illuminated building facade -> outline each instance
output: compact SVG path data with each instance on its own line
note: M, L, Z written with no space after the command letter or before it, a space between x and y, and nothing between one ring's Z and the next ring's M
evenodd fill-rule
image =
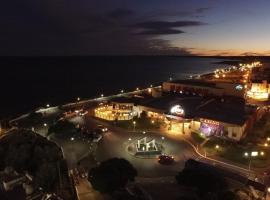
M248 98L256 100L261 101L266 101L269 99L270 89L270 83L269 85L270 79L270 66L265 65L262 67L258 67L252 68L251 79L251 81L249 85L249 89L247 92L247 97L250 97Z
M245 90L244 86L240 83L218 82L208 82L201 80L175 80L177 81L172 81L164 82L162 86L163 88L163 92L168 93L192 94L194 95L205 96L234 96L242 98L245 98Z
M196 132L201 133L207 137L214 136L222 137L238 141L245 137L251 127L256 119L256 107L245 105L244 101L228 99L225 100L213 98L193 97L162 97L138 106L140 112L145 111L149 117L156 116L162 116L167 125L167 129L176 133L189 134L187 133ZM155 116L151 114L155 112Z
M96 117L110 121L120 120L129 120L133 119L134 116L137 116L137 112L138 114L134 101L134 99L122 98L115 98L109 103L105 105L102 105L98 107L94 110L95 114L95 118Z

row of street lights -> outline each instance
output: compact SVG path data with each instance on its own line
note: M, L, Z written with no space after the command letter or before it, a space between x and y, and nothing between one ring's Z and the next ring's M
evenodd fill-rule
M253 152L248 153L250 152L246 152L244 153L244 157L249 158L248 169L250 174L251 168L252 158L255 158L261 156L262 158L265 154L265 152L263 151L257 152L259 151L251 151ZM248 176L250 175L249 173Z

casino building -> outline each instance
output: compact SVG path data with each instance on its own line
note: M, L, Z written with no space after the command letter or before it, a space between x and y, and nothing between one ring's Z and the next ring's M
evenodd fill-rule
M107 120L132 120L134 116L139 116L144 112L152 121L162 121L166 129L175 133L187 134L192 132L196 132L205 135L206 137L213 136L217 136L233 140L238 141L245 137L248 132L252 128L255 121L261 117L263 110L255 106L245 105L245 99L246 88L242 85L237 83L211 82L207 82L199 80L180 80L174 81L164 82L162 86L162 96L153 98L127 98L123 97L112 99L110 103L95 109L95 116Z
M245 105L244 101L227 98L228 99L216 98L190 97L178 97L166 96L168 97L163 97L146 102L139 106L139 110L147 112L148 116L154 119L163 117L168 126L168 130L173 130L179 133L184 133L197 132L206 136L206 137L213 136L217 136L227 138L233 140L238 141L244 138L258 117L259 117L257 107Z

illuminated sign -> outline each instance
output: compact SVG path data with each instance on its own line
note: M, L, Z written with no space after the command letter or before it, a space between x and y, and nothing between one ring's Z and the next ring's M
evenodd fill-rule
M182 116L184 115L184 110L180 105L176 105L172 107L170 111L170 113L175 115Z
M243 90L243 86L239 84L239 85L236 86L235 89L240 91Z
M201 122L204 123L205 123L218 126L220 125L220 123L216 121L212 120L205 119L201 119Z

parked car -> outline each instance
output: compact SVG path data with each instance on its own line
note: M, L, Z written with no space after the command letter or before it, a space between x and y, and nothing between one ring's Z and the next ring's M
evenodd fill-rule
M158 161L160 164L168 165L173 163L174 161L174 157L173 156L165 155L160 155Z
M107 128L102 125L98 125L97 128L97 130L101 130L103 133L108 132L108 128Z

